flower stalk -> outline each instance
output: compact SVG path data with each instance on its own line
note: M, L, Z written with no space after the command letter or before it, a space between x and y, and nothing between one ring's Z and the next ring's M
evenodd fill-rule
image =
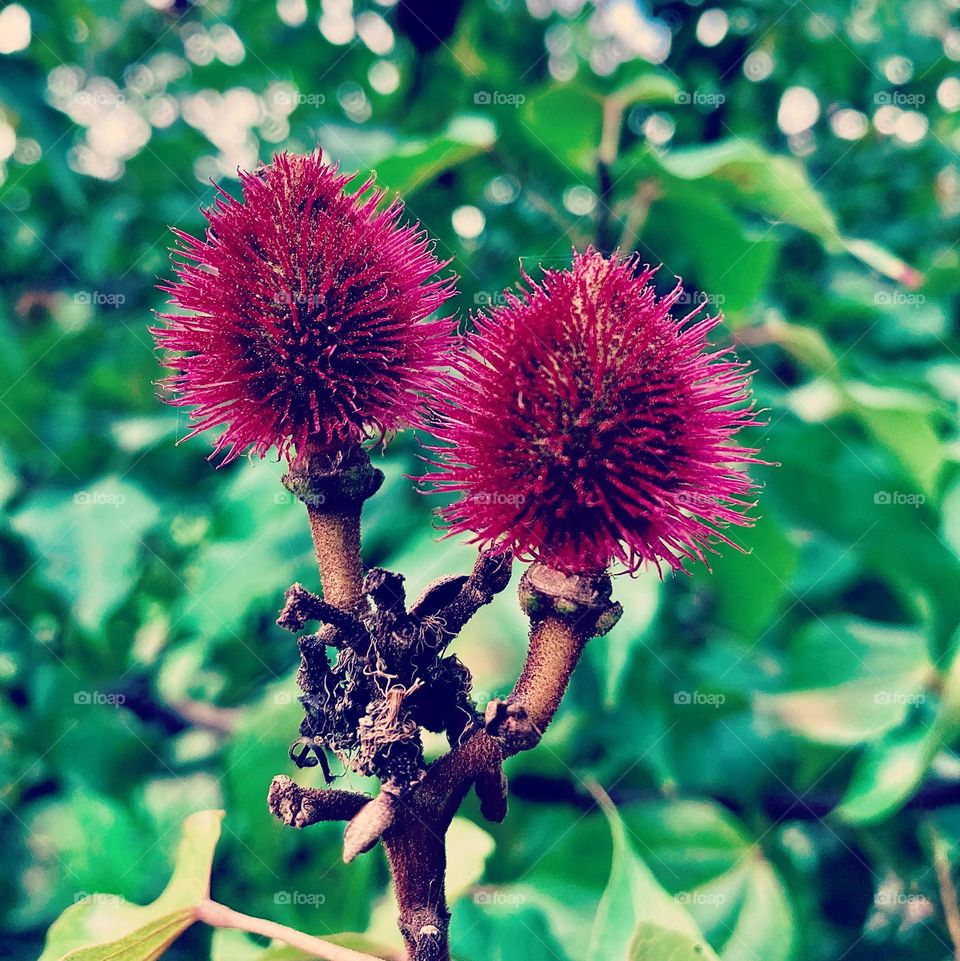
M319 445L308 445L304 455L293 464L282 480L288 490L306 505L325 600L330 604L345 611L354 611L362 601L361 516L363 503L381 487L384 474L372 465L365 449L356 444L331 452Z

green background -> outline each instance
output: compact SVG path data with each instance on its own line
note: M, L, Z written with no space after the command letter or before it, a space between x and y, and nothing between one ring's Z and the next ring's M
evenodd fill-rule
M627 613L611 635L593 642L543 747L509 762L514 794L505 824L484 825L471 798L456 825L453 951L461 959L615 959L645 912L689 914L724 961L951 957L941 881L960 852L960 673L954 666L960 605L960 488L957 479L960 49L956 2L656 3L652 6L479 0L404 9L357 1L352 12L315 2L113 3L31 2L32 42L0 60L0 229L0 554L4 570L0 611L0 957L37 958L49 923L87 892L110 892L145 903L164 886L180 820L203 807L227 810L212 883L220 901L319 934L370 930L382 941L394 936L381 853L340 864L340 826L285 830L266 812L265 791L296 733L295 642L272 624L291 581L317 586L305 516L279 485L282 464L240 461L215 471L200 438L175 448L185 417L158 403L150 311L162 308L172 225L197 233L216 180L235 193L235 166L320 144L347 169L374 170L434 235L459 274L461 317L541 265L562 266L599 232L662 265L662 289L677 275L728 316L722 332L756 368L756 391L770 423L753 437L777 466L759 469L762 520L706 572L614 582ZM416 439L400 435L378 459L389 479L366 510L365 558L407 573L410 595L434 576L468 570L475 551L456 540L438 541L431 507L404 476L420 472ZM469 626L453 648L472 669L480 701L508 692L524 652L525 629L511 588ZM597 216L597 154L606 114L612 159L609 220ZM614 798L627 830L613 835L587 790L595 780ZM210 932L193 928L169 957L209 957ZM214 956L241 959L254 947L217 938ZM797 120L809 103L812 90L820 116Z

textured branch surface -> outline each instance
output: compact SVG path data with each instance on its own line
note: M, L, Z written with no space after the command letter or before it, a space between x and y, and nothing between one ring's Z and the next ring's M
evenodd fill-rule
M271 812L284 823L295 828L300 828L323 821L350 820L370 801L369 796L358 792L335 790L324 790L300 786L284 775L278 775L272 781L268 795L268 806Z
M381 793L366 805L342 800L326 802L315 789L301 789L286 778L274 779L270 809L285 822L296 826L343 817L350 821L345 838L344 856L347 861L373 846L393 822L396 802L422 780L426 771L421 740L422 729L445 732L451 745L459 743L465 731L479 727L481 719L470 697L470 674L457 658L445 655L447 644L474 613L506 587L510 576L509 556L481 556L470 576L437 581L407 610L402 576L376 568L366 573L351 611L342 610L296 584L288 590L278 624L296 633L312 620L323 624L319 632L303 634L298 641L302 659L298 679L305 716L291 755L300 766L326 765L325 752L330 750L355 772L381 778ZM331 663L328 650L336 652Z

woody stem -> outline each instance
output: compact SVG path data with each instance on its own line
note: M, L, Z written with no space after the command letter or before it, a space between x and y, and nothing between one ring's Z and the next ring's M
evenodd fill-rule
M529 738L501 738L479 728L460 746L430 766L425 780L412 796L401 803L399 816L384 838L394 882L399 913L399 926L407 948L409 961L449 961L449 914L445 897L445 836L453 818L476 778L514 753L533 747L557 710L588 638L559 619L549 618L532 626L527 660L510 700L524 705L534 735Z

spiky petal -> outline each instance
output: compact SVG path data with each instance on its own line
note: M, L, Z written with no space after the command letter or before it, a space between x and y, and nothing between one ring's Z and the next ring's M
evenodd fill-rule
M323 162L319 151L307 156L281 154L254 173L241 173L242 202L223 190L205 215L210 222L203 240L174 229L179 240L174 267L178 280L160 287L182 313L160 313L167 326L153 329L158 345L173 353L163 363L176 372L165 381L175 405L192 408L190 438L210 428L222 428L211 456L223 453L225 464L247 449L262 458L272 447L290 458L310 444L339 445L362 438L370 429L380 433L420 420L420 393L435 386L451 330L449 322L429 318L453 292L454 278L432 279L441 266L433 254L432 243L418 224L402 224L400 202L379 207L383 194L368 181L352 194L345 191L354 178Z
M480 544L512 549L523 559L538 560L568 572L598 572L618 563L633 573L647 562L681 570L685 559L705 560L704 552L716 540L729 542L720 529L732 524L747 525L752 483L743 468L756 461L757 451L739 446L732 439L739 429L757 424L749 392L750 371L727 350L711 350L706 339L722 318L699 316L699 309L678 318L671 313L683 295L681 285L659 299L651 282L655 271L631 258L610 258L590 250L575 256L569 271L545 270L541 284L526 278L529 289L505 296L505 304L475 318L475 332L469 335L439 399L439 423L433 431L442 443L434 448L436 472L428 476L434 490L457 493L458 499L441 510L451 532L471 532Z

